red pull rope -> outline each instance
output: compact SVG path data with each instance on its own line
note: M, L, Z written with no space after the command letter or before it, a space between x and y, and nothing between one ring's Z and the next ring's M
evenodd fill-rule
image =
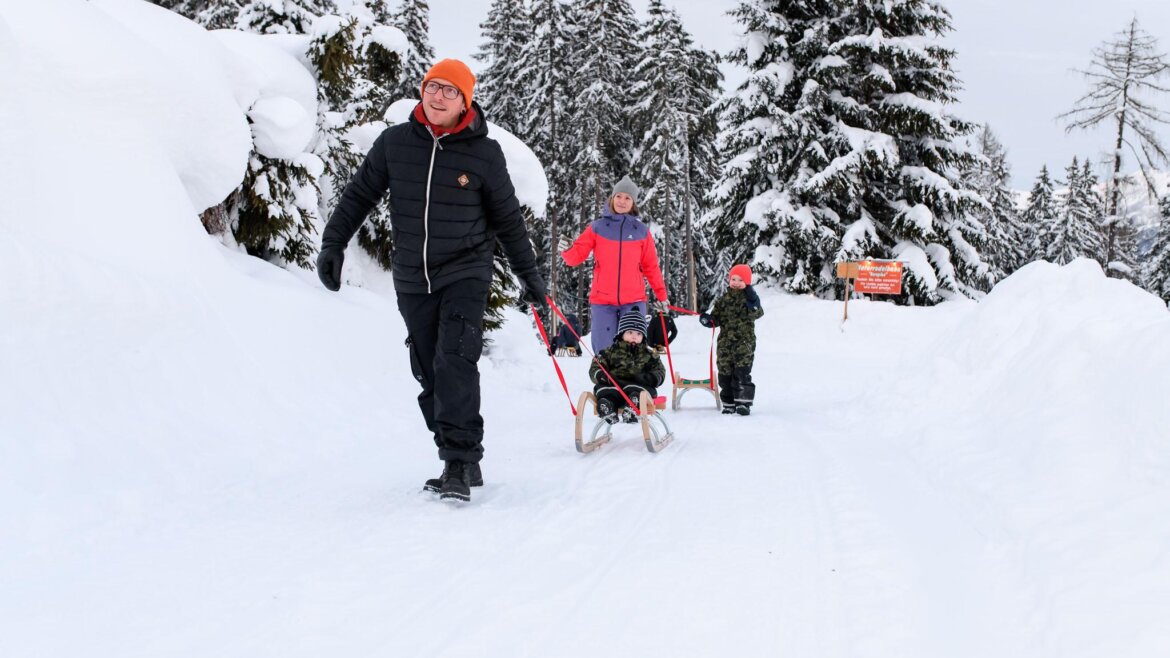
M563 389L569 402L573 415L576 416L577 412L568 389L566 381L562 371L555 357L555 355L540 318L535 305L531 305L532 312L541 337L545 344Z
M711 390L715 390L715 369L714 364L715 342L715 327L712 325L711 332L711 343L709 355L709 382Z
M628 405L633 409L635 413L640 415L640 409L629 397L624 391L617 381L601 363L596 354L589 348L585 344L579 335L561 312L551 297L546 296L546 300L550 307L565 324L577 339L581 347L590 353L594 361L605 375L606 375Z
M711 389L714 390L716 381L715 378L714 355L715 343L715 328L713 325L711 329L712 333L709 360L709 384ZM701 315L696 311L670 305L668 308L677 312L692 315ZM667 344L668 361L670 358L669 344ZM663 320L663 330L665 336L665 323ZM673 365L672 368L672 383L673 381Z

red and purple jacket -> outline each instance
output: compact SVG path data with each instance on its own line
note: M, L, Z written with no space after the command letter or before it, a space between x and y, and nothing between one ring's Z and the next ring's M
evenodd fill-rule
M574 242L572 246L561 254L566 264L572 268L584 262L592 251L594 258L594 272L589 300L591 304L620 305L646 300L644 281L648 281L658 300L666 300L667 292L658 260L655 244L647 226L634 215L615 214L606 206L603 210L601 218L593 222Z

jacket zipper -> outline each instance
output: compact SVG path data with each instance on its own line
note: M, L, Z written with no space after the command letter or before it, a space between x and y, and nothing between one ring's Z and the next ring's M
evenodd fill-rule
M423 264L424 277L427 283L427 293L431 294L431 281L429 277L429 273L427 256L429 241L429 208L431 192L431 187L434 163L437 150L442 150L440 142L441 136L436 136L428 125L428 131L432 135L433 143L428 174L424 210L424 231Z
M624 215L619 227L619 248L618 271L616 281L616 296L617 306L621 307L620 292L620 285L622 272L621 268L623 251L623 242L624 226L626 219Z

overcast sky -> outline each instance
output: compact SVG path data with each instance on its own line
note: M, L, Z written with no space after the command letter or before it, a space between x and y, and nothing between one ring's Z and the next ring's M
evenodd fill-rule
M1104 151L1111 148L1109 131L1066 134L1055 116L1071 108L1076 99L1087 90L1083 78L1072 69L1088 67L1092 49L1124 28L1134 14L1143 28L1157 38L1162 51L1170 50L1170 0L944 0L942 4L952 12L954 29L944 42L957 51L956 68L964 85L957 114L968 120L989 124L1008 149L1016 188L1028 189L1043 163L1059 175L1074 155L1100 160ZM480 66L470 58L481 42L478 24L486 18L490 0L431 0L431 36L437 55L465 58L475 71ZM728 0L667 0L680 12L688 29L703 46L725 52L736 44L738 25L724 13L738 3ZM646 0L631 0L641 19L645 17ZM729 82L738 82L743 76L727 68ZM1170 112L1170 94L1159 103ZM1162 128L1159 133L1170 142L1170 129Z

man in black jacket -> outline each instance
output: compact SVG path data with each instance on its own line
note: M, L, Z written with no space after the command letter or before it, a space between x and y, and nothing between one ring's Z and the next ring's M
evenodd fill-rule
M498 240L521 284L522 301L544 306L546 291L500 146L487 136L487 125L479 106L471 101L475 77L464 63L445 58L429 70L422 81L422 99L406 122L389 128L381 134L344 191L324 231L317 267L321 282L332 291L340 288L344 249L372 209L389 193L393 243L392 272L400 311L407 327L412 372L424 389L417 399L428 428L432 431L445 467L440 478L428 480L424 488L441 493L442 499L470 500L470 487L483 485L480 465L483 433L478 365L483 343L483 322L493 270L494 249Z

